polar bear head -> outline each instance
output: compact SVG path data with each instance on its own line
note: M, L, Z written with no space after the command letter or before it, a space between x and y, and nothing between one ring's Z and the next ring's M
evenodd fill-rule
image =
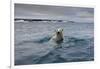
M62 35L63 29L61 28L57 28L59 29L55 30L57 36L58 35Z
M63 29L61 28L57 28L59 29L55 30L55 33L52 37L52 38L55 42L59 42L63 41Z

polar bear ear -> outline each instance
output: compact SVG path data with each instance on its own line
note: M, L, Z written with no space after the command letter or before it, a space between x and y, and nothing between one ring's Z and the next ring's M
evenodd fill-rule
M63 32L63 29L62 30Z

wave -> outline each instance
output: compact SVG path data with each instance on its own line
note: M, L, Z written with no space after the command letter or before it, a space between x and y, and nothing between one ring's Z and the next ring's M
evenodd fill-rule
M28 40L24 40L18 43L18 45L21 45L25 43L44 43L48 42L51 38L51 36L43 36L45 37L34 39ZM81 38L68 36L64 36L64 42L70 43L71 42L81 42L87 40L92 40L94 38Z

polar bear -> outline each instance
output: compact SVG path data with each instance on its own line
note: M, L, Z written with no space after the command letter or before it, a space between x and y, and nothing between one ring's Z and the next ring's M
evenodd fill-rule
M55 30L55 32L53 36L51 37L51 41L52 40L57 43L61 43L63 40L63 29L61 28L57 28L59 29Z

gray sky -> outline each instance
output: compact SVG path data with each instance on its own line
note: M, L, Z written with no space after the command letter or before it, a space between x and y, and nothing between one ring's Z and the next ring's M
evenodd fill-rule
M67 7L63 6L54 6L42 5L38 5L24 4L15 4L15 18L25 18L40 19L55 19L66 20L70 20L82 22L93 22L94 20L94 9L92 8L78 7L71 7L65 6Z

